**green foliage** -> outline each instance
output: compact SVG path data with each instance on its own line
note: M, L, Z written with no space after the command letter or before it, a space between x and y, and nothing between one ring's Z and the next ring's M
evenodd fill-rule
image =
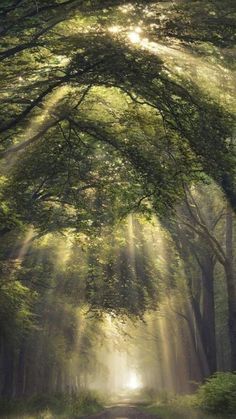
M236 413L236 375L232 373L217 373L208 379L205 384L201 385L196 393L192 395L180 396L173 396L168 393L157 395L153 395L153 400L155 400L153 407L150 407L149 411L153 413L158 413L164 418L168 418L172 415L177 418L188 418L190 417L198 419L211 417L210 415L217 414L217 418L229 417ZM209 415L204 411L209 412Z
M234 179L235 155L229 141L232 135L232 115L220 106L217 94L215 102L204 92L205 86L198 86L198 77L188 77L183 70L181 76L177 73L178 61L174 66L169 62L176 59L176 54L168 60L168 54L161 54L162 48L155 53L147 49L132 45L127 38L129 30L126 26L128 20L133 27L142 19L145 36L160 43L160 37L185 45L191 50L203 42L216 48L230 46L234 39L232 28L235 16L230 17L233 1L225 1L223 8L218 0L214 6L210 0L203 5L200 1L162 2L133 1L127 8L118 7L124 1L82 2L59 2L51 1L38 6L32 2L2 4L0 12L5 18L1 33L5 38L0 57L2 72L6 75L1 82L4 95L0 102L1 113L3 122L0 129L3 134L1 145L3 158L20 150L29 150L23 158L14 160L15 166L9 175L10 185L5 194L8 215L3 213L3 221L11 226L15 225L17 220L38 226L45 231L71 227L84 228L87 221L100 214L94 208L103 199L108 208L113 198L122 203L122 211L129 210L132 200L138 203L142 195L149 197L157 213L166 213L182 196L182 182L199 179L199 172L205 171L219 183L228 195L234 205L235 196ZM90 143L94 144L94 139L105 147L102 151L103 157L98 167L97 152L89 151ZM120 179L114 176L107 164L107 150L109 144L108 152L121 175ZM109 26L119 24L123 21L125 35L112 35ZM189 54L190 67L195 54ZM93 190L92 196L88 196L92 190L91 181L98 194ZM94 210L87 218L85 213L91 212L91 202ZM8 151L10 145L16 146L15 150ZM130 178L124 176L124 171L129 172ZM186 62L185 51L180 51L184 58Z
M49 140L43 141L28 151L13 169L4 190L4 195L12 212L18 214L22 222L32 224L42 232L53 231L62 231L69 228L79 231L91 232L105 224L113 224L118 217L129 211L142 197L144 193L139 181L139 177L127 160L121 157L119 153L112 151L111 147L99 144L85 135L81 141L72 132L69 139L62 137L58 138L56 131Z
M37 296L36 292L33 292L28 288L18 281L13 280L9 282L2 283L0 289L0 329L1 331L0 336L7 341L16 342L21 338L21 336L26 334L34 327L34 318L32 310L32 305Z
M73 395L71 396L71 400L69 400L69 409L71 413L72 417L77 417L81 415L82 414L90 414L102 409L102 401L101 399L96 393L87 391L82 391L77 395Z
M45 395L47 394L36 395L30 398L26 399L11 400L2 398L0 400L0 418L3 414L5 418L8 415L20 415L23 417L24 415L43 416L44 413L48 412L48 415L58 417L64 417L74 419L81 417L82 415L95 413L102 409L102 400L100 396L94 392L81 390L77 393L69 394L63 394Z
M164 419L173 419L171 418L180 419L213 419L216 417L212 411L206 412L202 411L199 407L199 398L197 394L180 396L181 395L175 395L165 392L166 393L161 393L153 399L152 404L150 404L150 401L148 406L143 409L149 413L158 415ZM225 410L214 412L214 413L218 413L216 418L221 419L229 419L234 417L229 416Z
M122 229L116 229L117 223L130 213L143 213L151 218L153 212L170 223L174 208L181 203L185 195L185 184L195 184L209 176L216 181L236 209L235 176L235 148L232 138L234 118L232 100L234 93L231 83L232 47L235 41L233 0L134 1L114 0L92 1L66 0L19 1L3 0L0 6L0 33L2 42L0 47L1 97L0 151L1 165L0 192L0 237L16 229L24 231L30 226L38 235L55 234L50 244L37 243L26 249L23 256L17 250L18 243L3 242L0 282L0 323L1 353L6 366L2 383L12 393L31 392L34 387L39 393L64 388L68 381L72 389L78 385L77 381L71 383L71 364L80 372L79 386L88 372L92 370L94 338L98 324L97 317L89 326L78 312L84 304L92 315L106 313L113 315L143 317L146 311L155 309L162 296L172 293L186 277L180 262L187 260L189 269L188 281L189 301L199 298L199 312L204 301L193 252L200 263L207 250L206 236L198 234L200 226L190 220L191 232L177 223L173 228L180 255L171 240L160 240L160 257L150 259L148 234L138 227L127 238L125 221ZM67 263L63 263L64 252L57 251L56 233L80 235L80 240L73 242ZM96 400L84 394L70 401L75 416L89 404L96 406ZM34 402L40 409L55 408L59 401L44 396ZM182 219L188 223L190 211L200 217L192 202L189 207L182 210ZM130 42L129 35L136 29L137 43ZM184 304L179 311L180 317L186 318ZM122 26L120 31L112 30L112 25ZM72 357L78 351L79 360ZM201 222L204 232L208 226Z
M212 377L207 380L206 383L201 386L197 394L199 402L201 408L213 413L220 413L218 412L233 414L231 413L236 413L236 374L230 373L217 373Z
M102 407L101 397L94 392L82 390L78 391L78 393L66 394L45 395L45 394L35 396L29 399L27 403L29 411L34 412L41 412L47 410L60 415L67 412L69 416L75 418L87 413L93 413L103 408Z
M216 417L206 413L201 412L198 410L191 409L185 408L184 407L180 408L179 407L174 405L172 406L168 405L166 406L162 405L164 406L154 406L144 410L148 412L149 413L160 417L163 419L190 419L188 418L195 419L215 419ZM217 419L228 419L230 418L226 415L219 415L218 414Z

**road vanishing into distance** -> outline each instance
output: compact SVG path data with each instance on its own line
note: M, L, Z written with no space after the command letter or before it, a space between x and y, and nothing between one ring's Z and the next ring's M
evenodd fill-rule
M83 419L160 419L157 415L153 415L148 413L142 412L136 407L134 405L124 404L121 404L109 407L108 407L103 411L98 414L92 415L93 416L88 416Z

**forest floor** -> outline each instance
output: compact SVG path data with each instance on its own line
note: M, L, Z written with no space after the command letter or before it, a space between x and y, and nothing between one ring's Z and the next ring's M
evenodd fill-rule
M210 415L199 410L186 406L171 406L167 404L160 404L160 405L144 403L145 402L137 403L139 402L132 403L127 397L126 401L107 406L104 408L100 408L100 412L97 409L97 413L82 415L83 414L72 415L60 412L56 413L49 409L33 414L6 414L0 415L1 419L73 419L77 418L84 419L236 419L235 415L231 416L227 415Z
M81 419L161 419L160 416L147 412L142 411L133 405L129 405L123 404L124 405L119 405L105 408L105 409L98 413L91 415L82 416ZM60 416L52 414L48 411L49 412L44 412L37 414L34 416L31 415L21 416L16 415L12 416L0 416L3 419L58 419L70 419L64 415Z
M171 408L167 406L158 406L142 407L139 405L119 405L108 408L102 412L98 414L90 416L85 417L82 419L217 419L236 419L236 416L214 415L209 415L198 410L191 409L187 408L177 409Z
M105 408L105 409L100 412L92 415L84 416L80 416L80 419L235 419L235 416L213 415L209 415L196 410L191 410L187 408L186 409L182 408L182 410L171 408L167 406L153 406L129 405L124 404ZM67 415L63 415L54 414L49 411L45 411L34 415L6 415L0 416L3 419L70 419Z
M219 414L215 415L206 413L198 409L181 406L182 407L176 406L171 406L162 404L158 405L144 406L142 410L156 418L165 419L236 419L236 415L229 415Z
M159 415L158 417L157 415L147 411L146 412L141 410L137 407L133 405L120 404L120 405L109 407L107 408L102 412L98 414L90 416L85 417L82 419L161 419Z

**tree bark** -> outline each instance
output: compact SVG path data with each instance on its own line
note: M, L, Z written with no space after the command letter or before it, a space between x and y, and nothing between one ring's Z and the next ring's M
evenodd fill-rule
M3 385L1 394L4 398L5 397L11 398L13 395L14 375L14 352L12 349L11 345L7 344L4 344L3 349L3 372L2 370L3 378Z
M236 372L236 288L234 267L233 254L233 212L229 203L227 207L226 222L226 257L225 270L227 286L228 302L228 311L229 319L228 317L229 334L231 350L231 370Z
M202 313L204 328L204 347L208 363L210 374L214 374L217 370L217 361L216 338L215 311L214 288L214 263L212 255L207 254L202 261L202 274L203 296L203 315Z

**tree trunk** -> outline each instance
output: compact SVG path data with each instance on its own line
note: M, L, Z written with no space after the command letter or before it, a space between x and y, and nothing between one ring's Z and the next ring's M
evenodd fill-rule
M202 313L204 326L203 333L204 347L208 363L210 374L216 373L217 369L217 361L216 338L215 315L214 287L214 264L213 260L212 255L206 254L202 261L202 265L201 269L202 273L203 297L203 309L202 307L203 315Z
M190 299L191 308L193 313L196 326L196 332L192 329L191 331L193 342L195 342L195 350L198 355L199 363L201 365L202 373L202 378L204 378L209 375L209 367L208 360L206 355L205 340L205 327L199 304L199 303L192 295ZM191 318L191 315L189 315L189 318ZM194 324L192 327L194 328Z
M24 340L21 345L21 347L19 351L18 361L17 376L17 388L16 392L19 397L23 396L25 392L25 384L26 376L25 378L26 370L25 372L26 366L25 358L26 352L26 348Z
M231 350L231 370L236 372L236 292L235 275L233 263L233 212L229 203L227 208L226 223L226 256L225 271L227 284L228 302L228 311L229 319L228 317L229 334Z
M3 348L3 369L2 373L3 375L3 379L2 396L5 397L11 398L13 394L14 376L14 351L13 351L11 346L7 344L5 344Z

